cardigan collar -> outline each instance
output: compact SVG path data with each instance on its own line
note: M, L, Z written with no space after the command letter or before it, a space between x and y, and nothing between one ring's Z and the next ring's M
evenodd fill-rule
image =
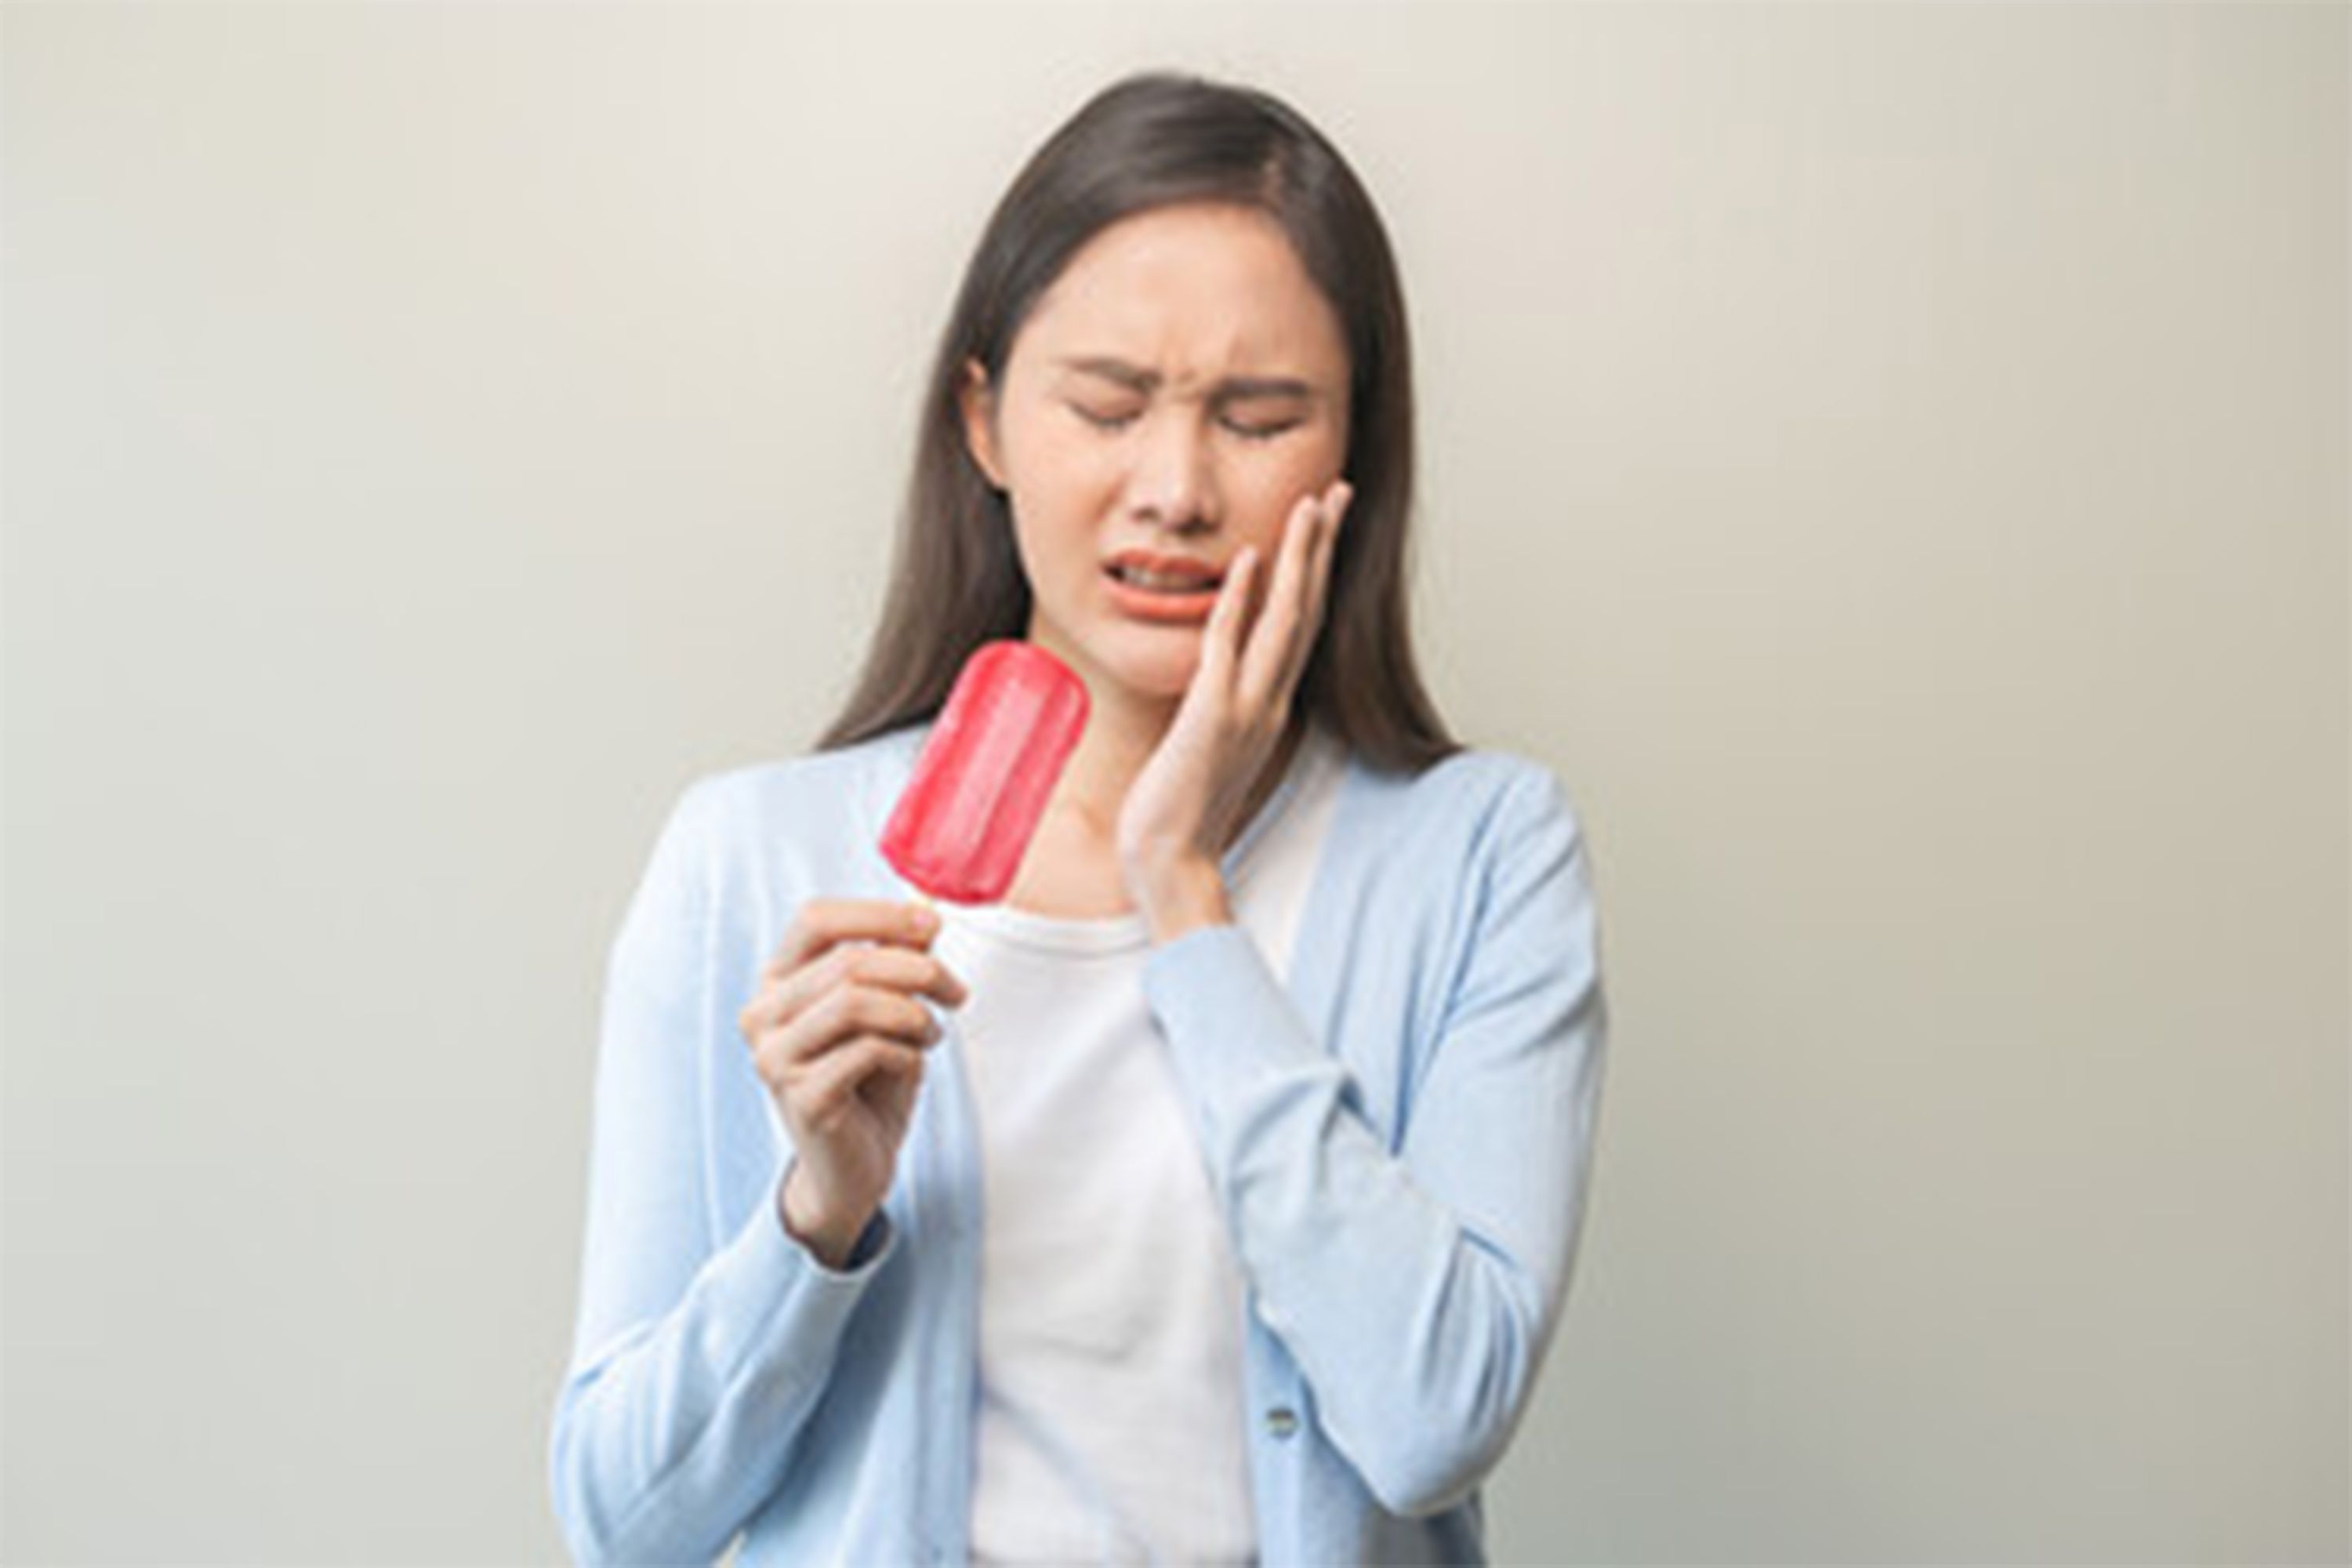
M1324 726L1315 724L1307 740L1294 755L1283 778L1221 859L1221 870L1231 885L1243 861L1298 791L1311 756L1311 744L1320 743L1335 754L1341 772L1331 837L1335 843L1346 843L1351 800L1370 775L1360 757ZM936 718L902 726L873 739L877 761L860 806L862 838L891 885L908 886L879 854L878 846L888 814L907 784L922 747L937 721Z

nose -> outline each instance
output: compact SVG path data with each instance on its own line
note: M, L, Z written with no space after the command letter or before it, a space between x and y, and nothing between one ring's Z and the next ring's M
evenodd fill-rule
M1130 505L1137 515L1160 528L1184 533L1215 526L1220 514L1211 442L1190 409L1171 408L1147 423L1130 477Z

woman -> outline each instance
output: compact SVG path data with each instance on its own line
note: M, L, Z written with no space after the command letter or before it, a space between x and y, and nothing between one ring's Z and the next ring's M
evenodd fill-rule
M1575 812L1548 769L1451 740L1420 686L1406 634L1404 560L1413 448L1405 314L1383 229L1346 163L1296 111L1258 91L1150 73L1103 90L1045 143L991 217L939 350L882 628L852 700L813 754L697 780L674 806L609 957L580 1320L550 1444L555 1511L583 1561L711 1561L740 1532L743 1563L1484 1561L1478 1489L1525 1411L1564 1301L1583 1209L1607 1030L1590 867ZM965 657L992 637L1024 637L1062 658L1087 685L1091 717L1002 904L928 911L877 852L878 832Z

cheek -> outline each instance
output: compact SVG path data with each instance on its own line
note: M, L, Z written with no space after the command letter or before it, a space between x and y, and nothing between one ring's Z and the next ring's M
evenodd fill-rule
M1097 526L1111 488L1097 470L1100 461L1082 445L1046 428L1024 430L1018 462L1011 474L1016 542L1032 581L1085 574L1094 561Z
M1243 514L1246 521L1234 544L1236 549L1244 542L1255 543L1267 563L1272 563L1294 510L1309 495L1319 495L1338 475L1341 458L1336 447L1326 451L1321 446L1270 470L1263 484L1254 486L1251 499Z
M1115 495L1119 481L1114 444L1089 438L1087 432L1071 430L1062 424L1042 420L1025 431L1020 465L1013 477L1016 489L1025 495L1038 516L1060 518L1100 505L1107 497Z
M1034 592L1048 599L1066 600L1087 593L1105 549L1099 521L1104 513L1065 488L1037 490L1023 498L1016 513L1016 542L1024 570Z

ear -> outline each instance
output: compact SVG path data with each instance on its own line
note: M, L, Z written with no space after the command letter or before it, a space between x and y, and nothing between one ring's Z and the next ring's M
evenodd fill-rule
M983 366L976 360L967 357L962 365L963 374L957 391L968 448L975 463L992 487L1002 491L1007 488L1002 476L994 433L995 400Z

